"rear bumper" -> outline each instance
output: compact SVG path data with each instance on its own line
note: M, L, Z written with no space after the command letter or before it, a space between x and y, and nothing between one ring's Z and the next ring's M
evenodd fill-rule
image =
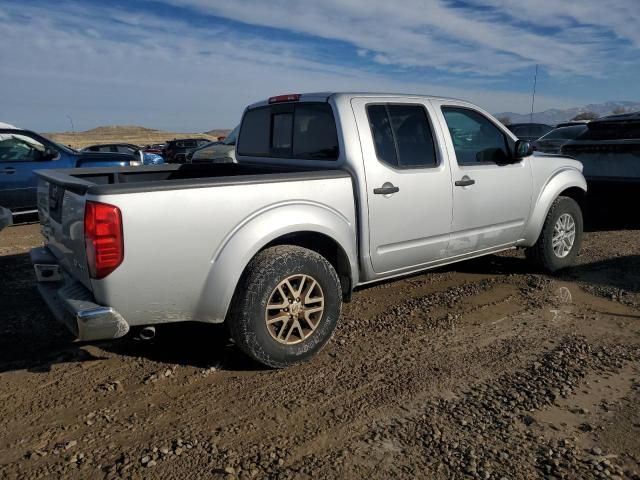
M12 215L11 211L6 208L2 207L0 207L0 230L12 224Z
M58 264L54 255L45 247L31 249L31 261L35 268L38 289L42 297L56 318L62 323L79 339L85 341L111 339L122 337L127 334L130 328L125 319L116 311L110 307L97 304L91 292L79 282L68 275Z

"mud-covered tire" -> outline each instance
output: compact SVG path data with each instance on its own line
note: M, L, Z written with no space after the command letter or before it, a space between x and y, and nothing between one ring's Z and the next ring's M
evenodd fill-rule
M526 250L526 255L529 260L538 267L550 273L572 266L579 251L582 242L583 230L583 218L581 209L577 202L569 197L560 196L553 203L547 215L543 228L537 241L534 245ZM554 230L559 219L564 215L568 215L573 221L575 225L575 237L570 250L562 257L554 251L553 240Z
M297 246L283 245L269 248L258 253L248 265L238 285L227 322L230 334L240 349L255 360L271 368L283 368L309 359L321 350L330 339L336 327L341 312L342 298L340 281L334 268L324 257L313 251ZM318 284L324 297L323 308L315 328L308 337L294 344L286 344L274 338L277 325L267 326L266 309L268 303L273 304L273 296L281 283L291 277L297 275L308 276ZM293 330L301 338L303 331Z

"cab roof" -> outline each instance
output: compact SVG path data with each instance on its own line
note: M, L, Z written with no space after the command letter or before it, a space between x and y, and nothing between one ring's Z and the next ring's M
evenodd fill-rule
M398 93L372 92L334 92L329 91L325 92L314 92L295 94L290 94L278 95L265 100L258 101L248 106L249 109L267 105L271 103L287 103L317 101L327 101L330 97L341 98L373 97L398 98L415 98L460 101L464 100L447 97L420 94ZM279 99L275 101L271 100Z

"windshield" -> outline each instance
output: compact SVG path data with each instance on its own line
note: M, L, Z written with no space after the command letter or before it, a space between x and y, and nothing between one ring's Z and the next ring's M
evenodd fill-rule
M538 138L544 135L550 131L551 127L546 125L540 124L522 124L518 125L513 125L509 127L514 134L519 137L529 137Z
M576 138L581 133L587 129L586 125L579 125L577 126L573 126L557 128L548 133L538 140L568 140Z
M225 145L235 145L236 143L238 133L240 126L238 125L232 130L222 142Z
M61 150L65 151L67 153L78 153L78 151L67 145L65 145L49 140L50 143L54 145Z

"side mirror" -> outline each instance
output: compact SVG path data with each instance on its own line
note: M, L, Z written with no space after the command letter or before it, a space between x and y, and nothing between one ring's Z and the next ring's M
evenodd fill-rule
M44 160L51 160L57 157L58 156L58 152L54 149L50 147L45 147L44 151L42 152L41 159Z
M525 157L532 155L534 150L532 145L529 141L519 140L515 143L515 148L514 161L518 161Z

